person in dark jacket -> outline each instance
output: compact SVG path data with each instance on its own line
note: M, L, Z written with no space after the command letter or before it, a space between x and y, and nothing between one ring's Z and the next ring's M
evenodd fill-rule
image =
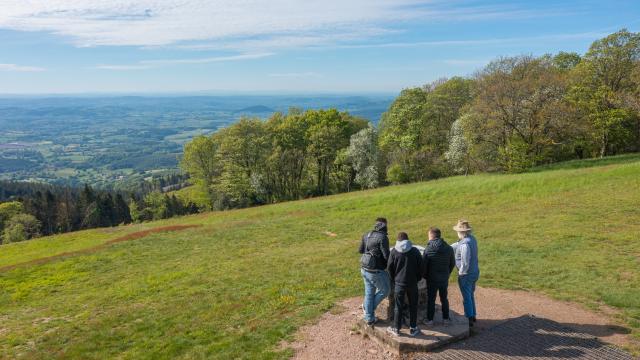
M420 334L420 330L417 326L418 284L422 277L422 258L418 249L414 247L405 232L399 232L396 244L391 251L387 267L390 276L394 281L395 285L394 290L395 293L394 324L388 328L389 333L398 336L402 325L403 316L402 314L405 307L405 295L409 299L410 336L416 336Z
M368 325L372 325L376 322L375 311L380 302L389 295L390 287L390 280L386 271L386 267L390 252L389 247L389 241L387 233L387 220L384 218L377 218L373 230L363 235L359 249L359 253L364 255L361 258L361 274L363 278L365 291L363 304L364 320ZM364 263L364 259L371 260L371 264Z
M423 255L423 276L426 280L427 284L427 314L424 320L425 325L432 326L435 313L435 303L436 295L439 293L442 310L442 316L445 326L450 324L448 293L448 289L449 277L455 265L455 257L453 248L446 243L441 237L441 232L439 228L431 227L428 232L429 240Z

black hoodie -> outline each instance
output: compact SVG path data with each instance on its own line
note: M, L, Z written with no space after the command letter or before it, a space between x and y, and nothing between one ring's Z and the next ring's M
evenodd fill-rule
M386 269L387 263L389 256L389 242L387 234L387 227L386 223L380 222L375 223L374 230L363 235L359 249L359 253L362 254L369 250L376 260L376 268L371 270L382 270Z
M390 254L387 269L396 286L405 287L414 287L421 280L422 266L422 258L418 249L413 246L410 240L403 240L397 242Z
M436 284L444 284L448 283L449 277L451 272L455 266L455 258L453 249L442 239L435 239L429 241L423 255L423 276L428 282Z

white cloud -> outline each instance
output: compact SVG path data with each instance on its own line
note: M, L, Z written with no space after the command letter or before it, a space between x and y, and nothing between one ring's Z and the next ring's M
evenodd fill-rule
M45 71L45 69L41 67L30 66L26 66L14 64L4 63L0 63L0 71L21 72L38 72Z
M265 48L306 46L369 38L386 31L392 31L393 26L408 21L464 21L503 18L507 19L546 15L536 11L519 9L510 5L495 7L466 5L462 2L456 2L452 5L442 0L136 0L2 0L2 10L0 14L0 28L22 31L45 31L68 37L78 46L125 45L142 46L164 46L179 44L196 48L231 48L242 46L244 52L248 52L251 46Z
M264 53L244 54L225 56L198 58L174 59L167 59L145 60L140 61L134 64L103 64L95 66L95 68L105 70L119 70L123 71L132 70L143 70L163 66L186 64L202 64L220 62L238 61L256 59L267 57L273 55L273 53L268 53Z

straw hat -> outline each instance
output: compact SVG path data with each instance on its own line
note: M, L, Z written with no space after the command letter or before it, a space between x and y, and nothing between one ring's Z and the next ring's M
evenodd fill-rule
M467 232L472 230L472 229L467 220L459 220L457 224L453 228L453 230L460 232Z

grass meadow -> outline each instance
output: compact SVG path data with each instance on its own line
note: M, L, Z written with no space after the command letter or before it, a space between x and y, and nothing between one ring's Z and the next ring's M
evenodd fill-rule
M376 216L387 216L392 237L399 231L407 231L414 242L425 243L427 226L441 226L448 241L456 236L451 227L461 216L471 221L479 242L481 271L479 286L535 291L595 308L605 304L618 310L617 320L640 339L640 155L583 164L572 163L519 175L474 175L232 211L206 213L159 222L67 234L0 247L0 305L0 358L165 359L233 358L242 359L282 359L292 354L279 343L290 338L298 327L313 320L343 298L362 294L357 248L360 235L369 229ZM82 253L68 253L91 248L124 235L168 225L201 225L180 231L152 233L140 239L118 243ZM62 257L40 264L10 266L57 254Z

